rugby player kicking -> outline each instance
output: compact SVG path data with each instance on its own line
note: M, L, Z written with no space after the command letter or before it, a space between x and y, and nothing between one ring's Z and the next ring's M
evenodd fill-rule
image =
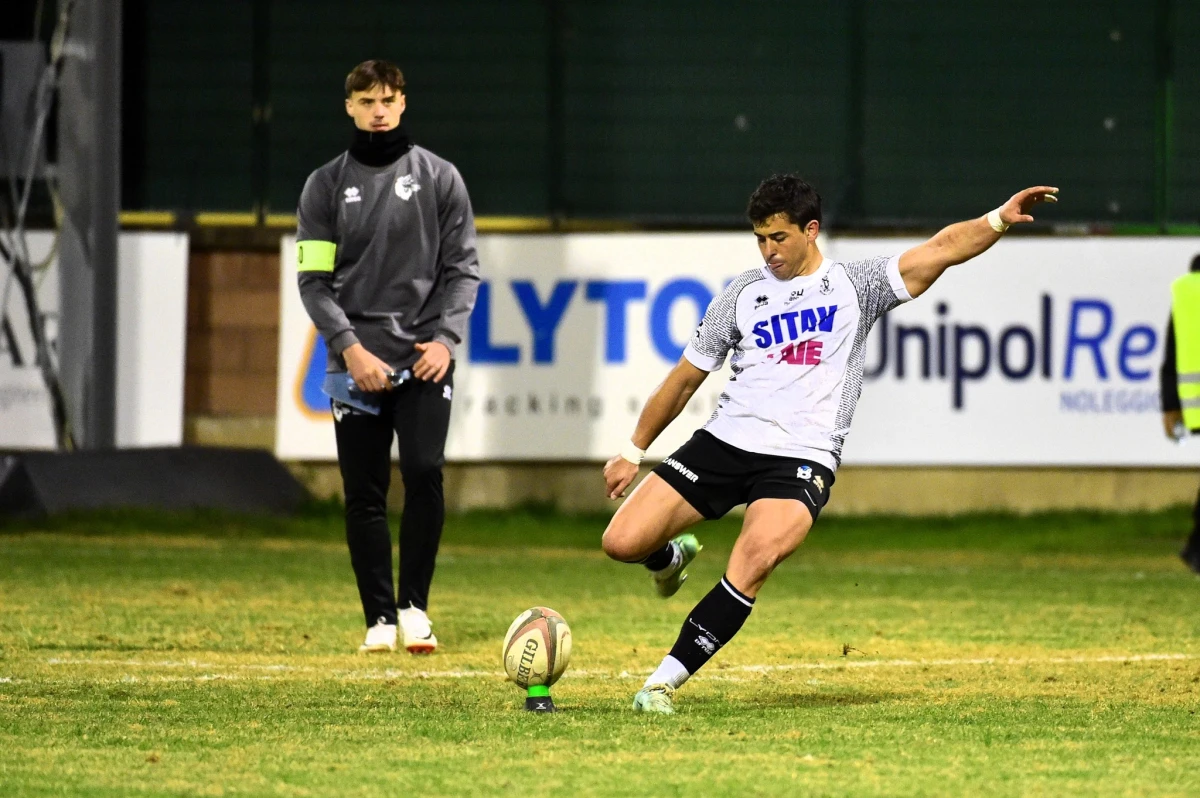
M862 385L866 338L873 324L886 312L924 293L946 269L987 251L1012 224L1033 222L1030 212L1037 202L1055 202L1057 187L1028 187L985 216L948 226L922 244L899 255L848 262L827 261L815 245L822 219L820 195L797 175L775 175L763 181L750 198L747 212L765 264L738 276L709 306L677 365L647 399L629 444L603 468L608 497L621 498L634 480L646 449L679 413L709 374L720 369L730 352L732 374L708 423L650 473L612 517L601 543L609 558L648 567L659 595L674 596L686 578L686 568L701 548L694 535L681 533L698 522L720 518L739 503L748 506L724 576L690 612L672 649L634 698L634 710L672 714L674 692L739 632L768 576L802 543L827 500Z

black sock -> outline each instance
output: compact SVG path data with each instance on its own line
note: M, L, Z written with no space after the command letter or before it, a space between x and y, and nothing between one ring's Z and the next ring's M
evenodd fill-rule
M651 571L660 571L670 566L673 561L675 554L675 546L670 541L659 550L653 553L640 562Z
M752 610L754 599L746 597L730 584L724 576L719 583L695 606L685 622L670 654L686 668L689 674L694 674L725 644L729 642L742 626Z

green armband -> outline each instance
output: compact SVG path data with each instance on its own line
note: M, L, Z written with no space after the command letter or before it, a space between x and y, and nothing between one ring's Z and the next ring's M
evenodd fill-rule
M297 259L298 271L315 271L332 272L334 268L336 248L335 244L327 241L305 240L297 243Z

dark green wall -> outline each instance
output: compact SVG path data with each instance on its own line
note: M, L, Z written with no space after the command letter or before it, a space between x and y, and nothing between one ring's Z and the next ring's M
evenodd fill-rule
M1065 204L1055 214L1095 220L1149 220L1153 218L1155 73L1154 18L1147 10L1152 4L1087 0L990 4L892 2L871 2L866 31L867 59L865 214L875 219L952 216L965 210L996 205L1008 188L1048 182L1063 188ZM972 10L951 11L961 5Z
M566 210L571 215L738 221L746 199L761 178L775 171L800 171L834 200L846 171L849 109L847 11L851 4L831 0L813 3L727 3L649 2L567 3L564 97L566 138L564 174Z
M1172 4L1173 12L1170 28L1170 39L1173 45L1170 49L1173 62L1170 96L1167 102L1172 123L1167 134L1170 141L1171 158L1165 179L1169 188L1166 197L1168 203L1167 218L1200 222L1200 2L1181 0Z
M125 32L126 57L124 66L123 133L127 145L123 149L124 207L131 208L209 210L249 210L253 204L252 175L254 157L251 136L253 37L251 6L243 3L219 3L220 11L215 13L207 4L171 0L128 9L134 16Z
M464 175L479 213L537 215L546 214L546 54L548 37L543 3L467 1L436 3L332 3L327 0L293 0L271 4L270 80L272 109L269 194L271 210L291 211L307 174L347 148L353 127L344 110L344 80L351 67L369 57L387 58L400 64L408 84L405 123L416 141L455 162Z
M478 214L621 219L664 224L736 225L756 181L775 170L801 171L819 187L834 226L928 225L993 208L1017 188L1046 180L1064 188L1056 220L1151 224L1200 221L1200 54L1200 4L1186 0L1016 0L1000 5L928 0L819 0L812 2L497 0L388 3L262 0L205 4L143 0L131 3L127 64L127 208L290 212L307 174L345 148L351 130L342 108L342 80L352 65L371 56L399 62L409 83L405 123L417 141L457 163L469 186Z

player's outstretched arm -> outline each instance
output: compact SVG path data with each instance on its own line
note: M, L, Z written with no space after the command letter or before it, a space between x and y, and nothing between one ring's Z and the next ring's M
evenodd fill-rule
M966 261L982 253L995 244L1010 225L1035 221L1030 212L1037 202L1057 202L1058 187L1038 186L1020 191L997 209L982 217L957 223L944 228L926 242L903 253L899 262L899 270L909 294L914 298L928 289L947 268Z
M698 368L682 356L679 361L659 386L651 393L642 410L630 444L643 452L682 411L692 396L710 372ZM612 500L622 496L638 475L638 463L631 460L624 452L610 459L604 469L607 496Z

